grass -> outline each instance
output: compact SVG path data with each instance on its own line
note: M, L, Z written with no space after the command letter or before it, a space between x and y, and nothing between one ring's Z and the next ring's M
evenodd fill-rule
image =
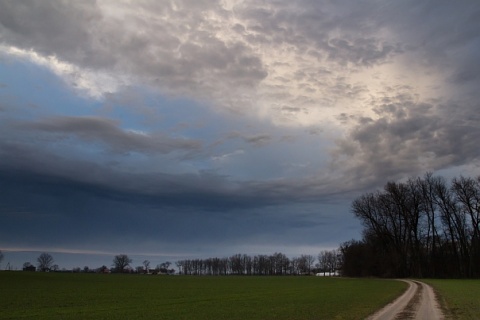
M374 279L352 279L313 277L211 277L75 274L11 272L0 272L0 319L191 319L363 319L392 300L406 289L406 284L398 281Z
M470 280L430 280L421 280L431 285L440 296L440 303L445 310L446 308L446 316L450 319L467 320L480 319L480 279Z

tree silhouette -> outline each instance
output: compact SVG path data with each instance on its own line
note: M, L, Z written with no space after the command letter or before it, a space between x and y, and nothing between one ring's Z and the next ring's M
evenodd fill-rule
M118 272L123 273L126 267L130 265L131 262L132 264L132 259L131 259L125 254L119 254L121 255L116 255L113 260L113 266L115 267L115 271Z
M428 172L423 178L410 179L404 182L388 182L382 191L364 194L352 202L352 210L355 216L360 219L364 227L362 242L345 243L342 247L344 259L344 274L352 276L361 275L391 277L480 277L480 177L476 178L461 177L452 179L449 184L443 177L434 177Z
M37 259L37 266L40 271L44 272L49 271L53 264L54 260L52 256L50 254L46 253L42 253Z
M150 261L148 260L144 260L143 263L145 273L148 273L149 271Z

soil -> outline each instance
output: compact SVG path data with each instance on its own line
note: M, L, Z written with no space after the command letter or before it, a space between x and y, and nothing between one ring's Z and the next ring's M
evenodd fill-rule
M407 280L400 280L407 282L409 285L408 289L398 298L368 318L368 320L382 320L403 319L426 320L433 319L431 320L444 319L444 316L436 299L433 289L428 285L419 281Z

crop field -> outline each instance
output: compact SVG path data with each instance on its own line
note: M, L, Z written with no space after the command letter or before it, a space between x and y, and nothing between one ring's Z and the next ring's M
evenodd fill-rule
M452 319L467 320L480 319L480 279L470 280L421 280L429 284L440 294L441 298L440 304L447 308L447 316Z
M0 272L0 319L210 319L363 319L402 293L406 288L406 284L398 281L374 279L350 279L322 277L261 277L235 276L216 277L120 275L8 272Z

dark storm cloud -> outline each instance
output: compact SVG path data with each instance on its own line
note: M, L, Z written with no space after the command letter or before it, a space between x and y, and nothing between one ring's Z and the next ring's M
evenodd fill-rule
M275 243L276 247L288 245L295 241L315 245L319 237L328 240L331 235L327 232L318 235L315 228L332 223L332 219L324 211L313 205L302 208L286 208L282 205L270 207L249 206L250 202L246 198L241 202L230 202L227 206L223 205L212 207L215 200L211 194L201 201L191 202L186 194L182 203L180 198L173 202L164 196L150 197L73 182L67 179L55 179L51 176L37 175L16 171L14 174L0 170L0 190L5 198L0 207L0 218L3 222L0 226L0 240L4 247L49 248L73 248L99 250L118 253L118 250L136 252L174 252L180 248L183 255L189 256L197 254L211 255L220 247L228 247L219 254L224 255L232 254L231 246L241 244L246 251L257 253L270 253L268 249L247 249L253 245ZM304 213L291 219L291 210ZM227 204L228 200L217 199ZM81 263L91 263L87 260Z
M414 92L421 84L413 82L392 86L385 85L376 91L364 106L374 112L374 116L360 116L346 111L336 118L349 125L346 137L337 141L337 151L333 161L345 171L345 183L349 183L353 186L370 185L380 185L383 181L399 179L409 176L417 175L428 170L432 171L475 163L479 162L480 154L474 142L480 138L479 97L478 90L474 89L480 85L479 78L474 74L480 65L476 58L480 49L478 38L480 27L480 20L474 18L480 15L480 7L477 3L466 1L455 3L444 1L433 3L406 2L380 4L373 12L383 12L383 15L376 15L371 24L395 35L406 60L405 71L421 76L425 74L437 74L431 78L430 88L444 88L437 91L437 95L429 98ZM425 69L417 70L417 66ZM345 161L337 162L340 158Z
M28 50L32 49L42 54L54 56L61 60L89 70L102 70L122 75L127 74L137 81L150 85L164 92L189 95L198 98L212 100L235 112L254 107L258 103L243 95L243 90L252 90L262 83L277 66L288 65L290 61L277 59L266 64L269 52L277 50L279 46L289 46L299 64L303 63L303 55L315 56L319 62L326 61L328 65L316 66L306 65L292 71L306 75L299 87L306 95L293 94L289 84L283 88L269 85L270 92L265 94L276 100L282 99L295 106L303 103L316 104L318 97L312 98L308 94L325 92L325 100L319 103L329 105L344 93L354 94L358 90L353 85L327 74L346 67L361 68L382 64L401 52L399 45L376 35L380 22L370 17L384 14L382 6L367 2L360 4L338 5L328 2L301 1L297 3L278 1L274 3L245 2L234 6L231 11L227 10L217 1L201 2L142 2L135 8L127 8L124 3L94 2L71 3L60 1L46 3L22 1L1 3L0 28L3 42ZM276 107L275 112L284 113Z
M379 184L383 181L401 179L402 177L415 175L427 171L433 171L445 168L464 165L480 160L480 151L476 143L480 138L479 116L477 112L479 105L461 105L436 106L429 104L415 103L410 97L402 96L394 101L374 107L380 117L373 119L359 119L356 126L352 129L347 138L339 141L336 155L340 157L345 156L345 162L340 163L347 168L346 174L351 177L351 184L357 184L361 181L367 183Z
M103 67L111 65L114 60L98 54L92 54L94 45L91 38L97 28L97 22L102 19L95 0L90 0L79 2L68 2L59 0L49 1L0 1L0 40L27 49L34 49L46 55L57 55L63 58L68 57L68 61L72 61L93 67Z
M101 69L128 74L163 91L188 92L198 97L218 99L237 111L243 109L245 100L235 89L256 87L269 76L268 57L262 56L262 50L280 47L291 52L294 60L269 61L275 67L291 67L295 61L300 66L290 74L291 78L276 76L276 82L266 86L265 96L282 103L272 109L291 121L300 114L310 115L312 106L333 106L339 98L357 100L363 96L379 94L368 83L354 82L346 75L388 64L401 56L406 71L410 65L426 67L420 72L438 74L439 86L450 80L451 88L447 95L434 102L417 98L401 98L402 90L392 86L383 88L386 93L403 101L366 103L362 106L377 113L376 117L362 116L360 111L350 113L343 110L333 117L350 126L355 119L361 119L357 127L347 129L350 141L340 141L338 154L351 156L350 167L360 163L370 169L363 172L371 174L375 164L384 171L398 165L401 171L416 171L418 167L435 167L450 166L474 157L468 143L454 144L458 136L471 137L473 133L465 128L477 125L471 111L478 107L476 93L465 89L465 83L473 88L479 82L475 72L479 65L476 61L480 46L478 38L480 8L475 2L463 1L456 3L447 1L423 3L412 1L381 3L374 1L340 3L332 1L316 1L304 0L296 2L279 1L273 2L246 1L227 8L218 1L189 1L143 2L134 8L122 3L97 2L31 1L0 2L0 33L2 43L52 56L87 69ZM199 142L157 135L147 136L121 129L109 120L64 118L36 123L30 129L59 136L65 134L89 141L100 141L116 151L130 151L167 153L178 149L196 149ZM471 119L469 124L445 121L441 106L457 105L461 115ZM256 145L266 145L270 140L270 135L244 136L244 141ZM295 86L301 93L291 94L288 81L292 78L300 82ZM428 113L414 114L416 105L429 106ZM314 57L320 65L302 64L306 57ZM321 96L308 96L316 92Z
M58 146L54 140L48 148L43 145L38 145L28 137L27 142L19 140L15 141L7 140L0 142L0 169L3 175L17 184L26 187L34 185L46 185L45 190L55 189L62 190L79 190L91 196L110 198L128 203L149 203L153 206L166 207L186 207L217 211L230 211L236 209L256 208L293 202L327 200L336 192L331 181L311 179L306 180L276 179L261 181L250 179L236 180L229 176L207 171L199 171L195 173L170 173L159 168L138 168L146 170L133 170L127 160L117 159L111 155L103 159L100 152L94 160L83 157L78 157L76 149L66 149L61 153L57 153L57 149L66 147ZM62 126L66 123L59 122L53 127L45 122L34 124L38 136L39 129L65 134L70 133L81 134L87 126L89 130L86 139L103 137L94 129L98 124L76 122L76 126L69 122L68 129ZM123 151L139 148L135 142L124 141L117 147ZM252 137L252 144L264 143L265 136ZM102 138L112 145L117 137L108 135ZM106 130L102 124L101 129ZM124 138L122 133L119 138Z
M319 59L323 58L342 65L349 63L358 66L371 66L375 64L383 63L393 54L401 51L397 44L372 36L378 29L377 20L372 20L370 16L382 13L382 7L368 2L333 5L329 2L322 2L302 1L298 3L278 2L270 5L266 3L260 5L255 1L247 1L234 7L235 12L246 22L241 30L252 30L245 37L252 43L263 44L268 41L273 44L288 43L292 44L296 50L305 51L309 50L311 55L316 55Z
M0 19L2 27L2 40L26 49L33 48L47 55L55 55L69 62L92 68L114 67L148 76L175 76L187 82L186 74L191 75L196 80L208 69L218 70L220 78L229 79L260 80L265 77L261 60L249 50L245 44L290 43L295 50L304 51L315 50L320 56L342 65L349 63L360 66L370 66L385 62L391 55L401 53L397 42L388 41L377 35L382 29L392 30L401 35L398 39L411 50L424 50L426 54L438 57L445 53L445 48L452 46L463 46L477 37L479 8L473 2L461 6L444 0L441 5L408 1L399 3L355 2L340 4L327 1L304 1L293 3L280 1L271 4L249 1L233 6L233 15L241 19L244 25L236 24L234 29L242 32L245 41L228 44L218 36L223 27L207 20L208 13L213 13L227 20L231 18L232 12L227 12L217 1L201 2L180 1L161 3L140 3L138 11L133 10L125 14L127 22L100 14L101 2L90 1L76 2L54 1L5 1L0 4ZM156 19L152 19L139 8L154 12ZM120 12L125 4L118 3Z
M479 48L478 37L480 9L475 2L463 1L456 3L444 1L435 4L411 1L381 3L374 1L340 3L331 1L302 0L295 2L281 1L269 2L247 1L239 3L230 8L220 1L185 1L141 2L133 8L122 2L6 1L0 3L0 38L3 43L57 58L90 71L102 70L115 75L127 75L134 81L149 85L164 93L183 94L199 99L203 99L238 113L257 108L263 99L255 99L256 88L263 84L268 90L262 96L295 108L300 107L307 114L310 108L332 107L341 99L360 99L362 95L375 95L375 90L344 76L390 63L401 56L407 67L419 65L432 69L424 72L442 71L444 79L450 79L455 85L465 83L475 84ZM272 116L293 121L298 120L297 114L286 114L282 108L272 107ZM274 74L282 66L292 68L287 77ZM278 50L287 52L291 57L268 56ZM306 57L317 59L317 66L311 61L307 62Z
M400 38L404 38L409 41L408 45L406 49L419 52L432 58L428 61L424 61L424 63L433 64L437 64L444 59L448 59L453 52L449 52L452 48L456 48L461 51L468 45L477 39L480 23L477 18L480 13L479 4L471 1L461 1L456 3L448 1L438 1L434 3L428 2L408 1L404 1L399 3L391 3L386 6L388 15L377 17L381 27L387 27L393 29ZM403 12L406 14L393 14L396 12Z
M301 184L292 187L287 181L255 182L239 182L229 181L224 177L207 173L197 174L182 174L176 175L164 173L128 173L117 171L107 166L102 166L79 161L68 161L37 153L38 159L36 163L12 162L26 155L24 151L21 156L13 154L3 159L0 168L4 187L10 184L25 187L37 193L51 193L61 196L62 192L71 193L78 191L91 197L105 198L127 203L135 203L154 206L158 208L165 207L185 207L216 211L226 211L279 205L290 201L313 200L316 194L305 194L302 190L305 185Z
M151 13L140 13L142 6L135 10L122 12L123 3L118 3L118 10L114 7L113 17L100 13L102 4L94 1L75 3L60 1L45 2L39 1L28 1L10 2L0 3L0 28L2 41L27 50L33 49L48 56L53 55L64 61L89 69L104 70L130 74L142 81L177 93L193 93L198 96L210 97L211 86L215 84L231 87L250 87L265 77L266 73L259 58L252 54L251 50L241 42L227 43L217 35L221 27L210 23L206 15L211 12L220 10L218 4L181 2L156 4L147 2L143 4ZM115 12L121 12L126 16L115 16Z
M39 133L50 133L54 139L62 140L69 136L73 136L90 143L95 143L99 142L105 144L107 148L115 152L129 152L133 151L151 154L152 153L168 153L175 150L198 150L201 146L201 142L194 140L168 137L164 134L147 134L133 131L123 130L116 121L109 119L97 117L57 117L43 120L38 122L24 123L19 125L20 128Z

